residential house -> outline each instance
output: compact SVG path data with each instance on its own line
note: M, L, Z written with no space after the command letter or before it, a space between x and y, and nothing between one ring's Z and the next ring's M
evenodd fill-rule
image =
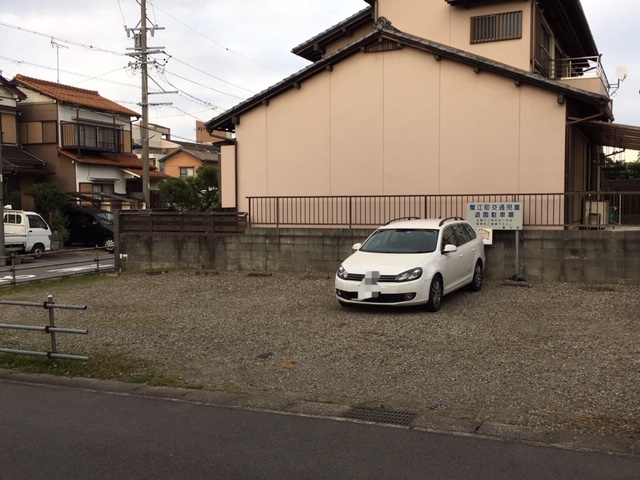
M179 145L171 140L171 133L170 128L154 124L149 124L149 157L150 165L163 173L163 166L160 161L167 154L177 149ZM133 152L140 156L142 151L141 123L132 123L133 145Z
M13 82L26 96L18 105L18 137L26 151L46 161L46 170L52 174L50 180L59 186L62 191L71 193L81 200L90 200L105 209L122 208L134 208L143 202L142 187L143 162L132 151L131 118L141 116L136 112L103 97L96 91L87 90L16 74ZM155 189L160 180L167 177L151 168L150 173L151 189Z
M45 161L25 151L18 142L18 102L23 101L26 97L14 84L0 75L0 138L3 182L2 186L4 195L3 200L5 205L11 205L15 208L33 209L35 200L31 197L25 194L33 184L47 179L48 173L45 168Z
M187 142L179 142L179 147L160 159L161 169L168 176L184 179L197 176L197 170L202 166L210 166L218 169L220 147L209 144L202 144Z
M177 141L172 139L170 128L154 124L149 124L149 141L150 163L160 171L171 177L184 178L195 176L198 168L203 165L218 166L220 147L211 143L214 139L206 133L203 122L196 122L199 134L195 142ZM134 153L141 154L141 143L140 124L133 123L133 131Z
M293 53L313 62L307 67L205 123L209 133L218 129L234 136L221 144L221 206L250 212L254 224L262 222L258 211L250 209L251 198L418 195L487 194L537 194L598 191L602 177L600 158L602 146L640 149L640 128L614 124L610 83L604 72L599 52L579 0L366 0L367 7L293 49ZM559 205L541 207L560 210L560 225L581 221L585 209L580 204L562 205L566 198L560 196ZM272 212L280 208L270 203L265 210Z

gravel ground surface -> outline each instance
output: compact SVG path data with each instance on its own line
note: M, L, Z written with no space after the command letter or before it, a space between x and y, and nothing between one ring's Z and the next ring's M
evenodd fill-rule
M159 369L190 381L226 388L233 387L250 392L286 391L313 401L384 408L546 429L640 438L640 286L540 282L531 285L486 281L481 293L457 292L445 297L441 311L434 314L419 309L341 308L333 296L333 276L324 274L281 273L261 276L238 272L171 272L152 275L147 273L115 275L79 287L50 281L42 289L11 293L0 290L0 299L41 302L51 293L58 304L88 306L87 311L57 310L58 326L90 329L89 336L60 336L58 343L60 352L91 355L102 354L142 357ZM41 309L3 306L4 322L40 326L48 320ZM0 345L22 349L34 334L0 330ZM47 349L48 337L42 335L43 349Z

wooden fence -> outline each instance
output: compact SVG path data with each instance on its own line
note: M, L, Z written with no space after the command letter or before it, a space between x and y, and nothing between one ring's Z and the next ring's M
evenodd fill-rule
M141 211L120 211L118 215L119 219L119 233L149 232L160 233L183 233L209 235L213 234L226 235L243 233L247 225L247 214L232 212L181 212L145 210Z

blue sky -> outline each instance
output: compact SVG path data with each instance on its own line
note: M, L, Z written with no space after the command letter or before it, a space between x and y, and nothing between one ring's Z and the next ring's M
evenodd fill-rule
M162 47L171 56L151 71L150 90L180 91L178 94L152 95L151 103L171 103L150 108L150 122L168 126L177 138L195 141L195 119L205 121L306 66L308 62L290 53L293 47L367 6L363 0L269 0L147 0L151 23L163 28L148 40L151 47ZM98 91L104 96L137 111L140 98L140 74L127 65L134 60L125 54L134 45L124 29L136 27L140 18L140 8L135 0L30 0L23 2L0 0L0 69L5 77L11 78L17 73ZM606 73L611 84L617 81L615 69L624 65L630 73L614 97L615 122L640 126L640 9L636 0L581 0L603 60Z

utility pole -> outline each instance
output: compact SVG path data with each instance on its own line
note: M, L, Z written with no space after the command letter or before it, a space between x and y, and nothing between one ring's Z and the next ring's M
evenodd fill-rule
M140 0L141 10L141 20L138 27L130 29L126 28L128 34L133 33L134 41L134 53L128 54L138 59L141 71L141 80L142 96L140 105L142 109L142 115L140 132L141 136L142 150L141 154L143 166L142 182L143 196L146 209L150 209L150 186L149 133L148 111L149 103L148 98L149 94L148 87L148 69L149 55L162 53L162 47L157 47L150 51L147 44L147 34L149 30L153 36L154 31L161 28L154 26L147 28L146 0Z
M146 0L141 0L141 37L140 41L141 49L141 66L142 88L142 124L141 131L142 151L143 173L142 179L143 187L143 195L146 209L150 209L150 194L149 161L149 139L148 116L148 69L147 62L148 58L147 41L146 6Z

